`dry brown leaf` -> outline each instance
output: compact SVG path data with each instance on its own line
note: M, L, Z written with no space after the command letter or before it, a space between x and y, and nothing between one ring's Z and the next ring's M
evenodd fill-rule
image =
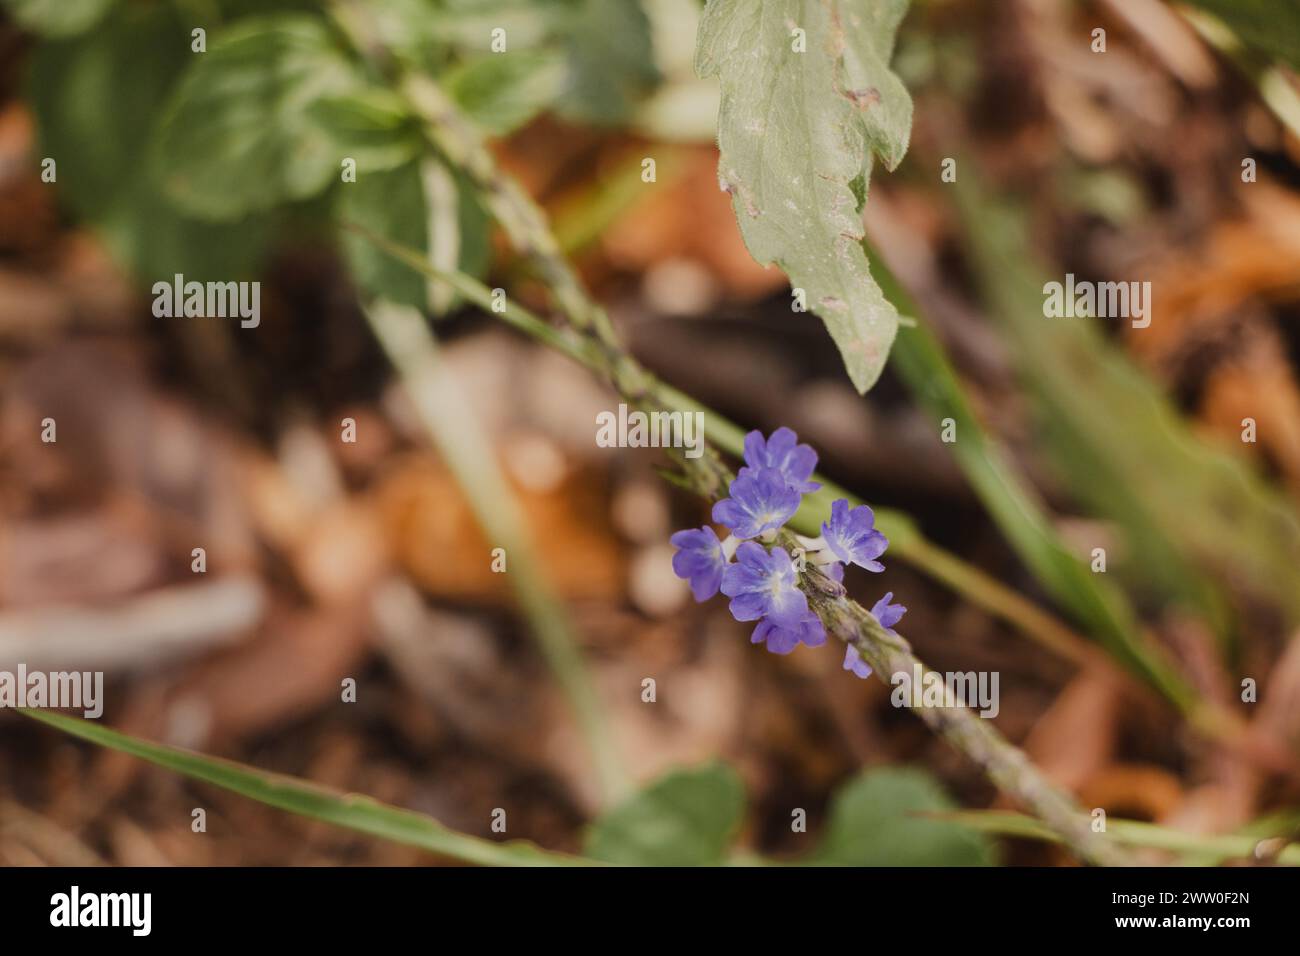
M756 299L788 286L788 281L780 269L759 267L744 245L728 196L718 188L716 149L702 147L683 152L679 174L671 180L647 186L647 197L626 211L602 236L602 250L615 267L638 273L648 272L654 264L676 259L694 260L703 263L734 298Z
M457 482L435 458L413 455L383 479L377 493L395 560L428 594L455 600L497 604L512 599L508 576L491 571L493 545L485 540ZM580 474L570 477L554 492L538 492L516 486L515 491L543 571L565 599L603 598L618 599L623 593L625 577L623 553L606 525L608 510Z
M342 701L342 679L349 677L358 679L358 698L367 692L360 670L369 652L370 621L366 608L359 606L309 610L281 607L272 610L257 640L214 656L195 669L168 694L164 722L168 741L195 748L211 747L212 742L256 734L328 706L353 706Z
M1120 719L1121 685L1112 669L1090 666L1078 674L1064 689L1036 724L1024 745L1025 752L1049 778L1069 790L1077 791L1112 761L1116 750Z
M1105 809L1108 816L1151 821L1167 819L1179 808L1183 799L1182 785L1178 777L1164 768L1156 766L1118 763L1109 765L1093 775L1079 793L1079 798L1084 807L1099 807Z

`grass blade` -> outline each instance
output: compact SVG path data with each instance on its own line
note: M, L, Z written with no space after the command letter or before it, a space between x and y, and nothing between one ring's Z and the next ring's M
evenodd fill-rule
M49 712L24 709L20 713L78 738L143 759L158 766L222 788L276 808L372 836L415 847L461 862L490 866L555 866L594 865L593 861L540 849L524 841L496 842L455 832L428 816L386 804L361 795L347 794L297 779L175 747L146 741L89 721Z
M1185 607L1210 622L1228 647L1233 627L1219 582L1226 582L1282 610L1292 622L1300 620L1300 594L1294 570L1300 563L1300 518L1283 496L1242 459L1199 440L1162 392L1122 351L1105 340L1094 320L1045 320L1043 313L1043 277L1033 258L1022 219L1010 205L993 201L969 171L955 188L965 232L989 315L1003 329L1021 375L1034 401L1044 454L1073 496L1092 513L1108 518L1124 535L1125 552L1111 569L1139 591Z
M365 307L366 318L397 372L432 441L464 493L481 528L492 545L504 549L511 566L508 577L546 661L568 699L588 745L605 797L617 800L631 787L597 692L577 644L567 612L542 573L541 562L533 546L521 506L497 464L493 452L477 425L474 410L440 359L437 343L422 314L413 308L382 301Z
M1195 692L1157 651L1144 642L1137 617L1124 594L1098 577L1061 540L1036 493L1027 485L1001 445L986 432L936 337L923 325L903 328L895 345L894 366L915 397L938 421L950 417L956 424L958 440L949 446L975 492L1018 556L1047 592L1119 660L1155 686L1181 710L1191 711L1198 705ZM907 295L877 260L877 275L890 297L906 313L915 314Z
M1194 856L1198 864L1220 863L1234 859L1254 859L1256 847L1268 838L1247 834L1205 835L1188 833L1145 822L1109 818L1106 824L1106 833L1117 843L1132 847L1161 850ZM1010 811L966 810L933 815L988 833L1060 843L1060 837L1035 818ZM1300 865L1300 845L1293 844L1284 847L1272 858L1275 863L1291 866Z

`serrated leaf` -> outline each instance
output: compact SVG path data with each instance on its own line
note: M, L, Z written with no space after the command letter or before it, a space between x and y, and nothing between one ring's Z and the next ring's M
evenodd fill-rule
M722 98L718 124L720 186L729 193L748 249L759 263L779 265L830 330L856 388L863 393L879 378L897 329L899 316L872 277L861 242L864 232L861 214L874 153L892 170L902 160L910 132L912 104L905 87L888 67L897 28L906 9L906 0L710 0L700 22L695 63L700 76L720 76Z
M221 222L317 195L339 171L342 157L329 133L318 124L310 107L321 100L357 89L360 81L350 61L338 50L324 25L311 17L293 14L242 21L212 42L207 53L196 56L176 92L161 132L159 151L168 172L167 193L185 212Z
M909 768L879 768L863 772L837 791L831 802L830 819L817 850L804 862L814 865L877 866L987 866L995 863L993 846L982 834L955 822L924 816L928 813L950 811L956 808L937 781L925 771Z
M714 763L704 767L671 773L607 812L593 824L586 841L587 856L610 863L647 866L702 866L722 863L744 810L744 787L735 771L723 763Z
M84 32L100 21L117 0L3 0L2 6L11 13L17 23L24 28L48 37L69 37Z

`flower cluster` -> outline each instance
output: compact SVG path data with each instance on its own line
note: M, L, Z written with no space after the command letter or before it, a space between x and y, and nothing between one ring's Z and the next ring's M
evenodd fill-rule
M729 486L729 497L715 503L711 517L730 533L722 540L711 526L680 531L672 535L674 573L688 582L696 600L702 602L721 592L730 598L730 611L737 621L756 622L751 641L779 654L789 654L798 644L816 647L826 642L825 628L799 587L799 571L809 562L836 581L841 581L845 564L855 564L875 573L884 570L879 560L889 542L874 526L874 514L866 504L851 508L846 499L836 500L818 538L797 537L800 545L793 555L774 543L778 531L794 516L804 495L822 487L811 479L818 457L810 446L799 443L795 431L782 427L765 439L759 431L750 432L744 440L744 465ZM892 591L875 604L871 612L886 630L898 622L906 608L891 603ZM871 667L849 645L843 667L864 678L870 675Z

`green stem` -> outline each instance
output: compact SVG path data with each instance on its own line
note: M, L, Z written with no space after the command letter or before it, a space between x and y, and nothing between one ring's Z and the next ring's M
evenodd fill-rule
M629 784L594 687L572 633L566 612L544 579L516 499L475 422L474 413L456 382L439 360L437 342L419 311L380 301L365 309L367 321L398 373L433 442L457 480L490 544L504 550L508 564L507 576L528 619L543 655L571 704L590 749L605 796L613 801L628 792Z
M891 509L875 508L877 523L890 540L891 553L959 593L978 606L1013 625L1045 647L1080 665L1096 656L1089 643L1044 610L989 575L925 538L908 515ZM491 290L474 278L459 272L445 272L431 267L419 253L351 222L342 225L365 238L394 258L421 273L444 281L470 302L509 325L603 376L602 351L568 330L558 328L510 300L494 306ZM704 412L708 442L733 456L742 457L745 430L693 398L642 370L638 375L656 405L666 411ZM828 517L830 501L843 497L853 505L862 504L861 499L819 473L813 477L824 485L818 493L808 496L789 525L802 534L820 534L820 523Z
M1051 832L1085 861L1103 865L1122 865L1129 861L1104 837L1092 832L1089 819L1071 796L1052 785L1021 750L1006 740L990 723L954 700L940 676L936 686L945 686L942 706L920 706L912 709L923 722L978 765L1000 790L1018 799ZM930 673L930 669L916 658L904 637L883 627L866 609L843 596L843 589L816 571L804 585L811 602L830 632L852 646L882 680L888 682L894 674Z

